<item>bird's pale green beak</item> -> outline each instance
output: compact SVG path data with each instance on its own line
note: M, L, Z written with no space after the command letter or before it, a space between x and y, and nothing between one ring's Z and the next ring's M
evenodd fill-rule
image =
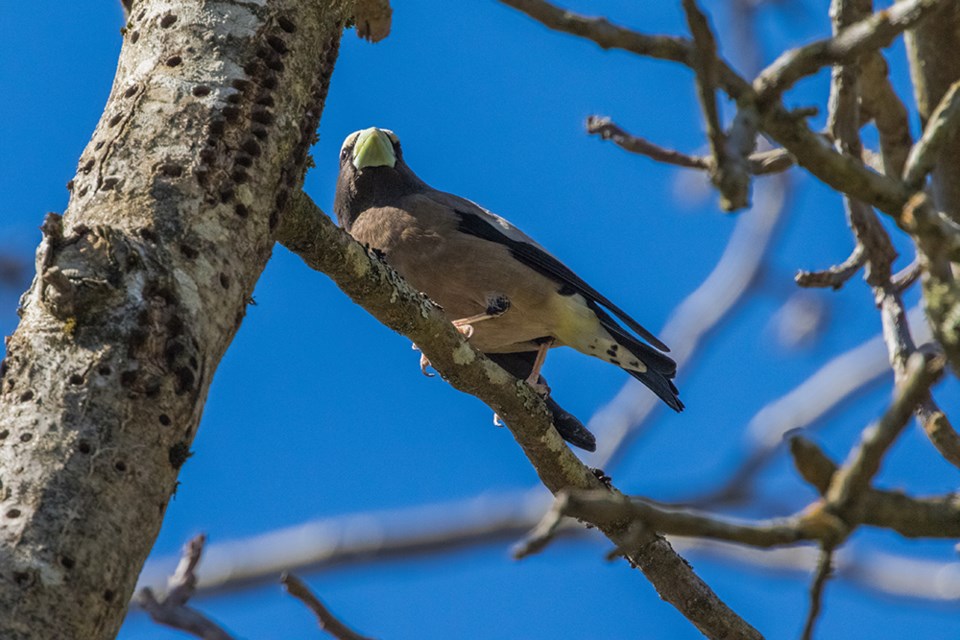
M353 149L353 164L358 170L370 167L386 166L394 167L396 163L396 157L391 140L386 133L375 127L371 127L360 132Z

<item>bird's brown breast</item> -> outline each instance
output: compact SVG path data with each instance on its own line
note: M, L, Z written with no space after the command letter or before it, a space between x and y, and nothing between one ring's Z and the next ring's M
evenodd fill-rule
M390 265L416 288L442 306L448 318L455 320L483 313L497 296L506 296L510 303L509 309L499 317L475 323L471 341L478 349L488 352L511 352L537 349L536 339L553 336L554 318L544 312L556 296L557 284L513 259L504 245L456 232L456 220L445 208L427 201L419 201L414 212L398 207L379 207L366 210L357 217L350 232L360 242L383 253Z

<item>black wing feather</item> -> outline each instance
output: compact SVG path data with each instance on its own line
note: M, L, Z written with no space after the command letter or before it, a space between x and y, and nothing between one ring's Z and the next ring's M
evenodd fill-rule
M459 219L458 231L490 241L505 245L516 259L544 275L558 282L571 293L579 293L590 301L595 301L610 310L630 328L643 338L662 351L668 352L669 348L654 335L578 276L561 262L535 245L513 239L498 230L479 215L456 209Z

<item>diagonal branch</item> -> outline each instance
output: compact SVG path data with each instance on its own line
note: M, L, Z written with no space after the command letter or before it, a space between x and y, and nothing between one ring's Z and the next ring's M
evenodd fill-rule
M954 83L930 116L922 136L910 150L903 172L903 181L913 189L919 189L926 177L933 169L939 159L939 154L960 124L960 80Z
M372 640L367 637L359 634L348 627L331 613L327 608L297 576L285 572L281 578L281 583L289 594L301 601L315 614L320 628L338 640Z
M530 460L544 485L554 493L566 488L605 490L605 486L565 445L553 428L543 400L527 384L512 377L470 346L436 306L418 293L376 256L371 255L330 220L306 195L301 193L291 200L276 239L296 253L310 266L327 274L355 301L389 327L412 339L451 385L484 401L502 418ZM663 598L675 606L705 634L720 636L736 635L747 638L760 638L759 634L716 596L664 539L652 532L646 532L638 539L630 535L626 526L613 522L600 528L618 547L631 544L628 560L643 571Z
M833 573L833 549L825 547L821 550L810 591L810 607L801 636L801 640L812 640L815 624L821 612L823 592L826 582Z
M945 362L942 358L926 356L918 352L910 356L902 382L899 386L895 400L881 419L873 426L865 430L860 443L850 454L847 462L833 478L825 496L828 505L839 513L845 512L864 492L879 469L883 456L893 442L906 426L915 409L929 393L930 386L943 374Z
M889 446L906 425L916 406L943 372L944 360L916 354L911 358L906 377L894 400L875 426L868 428L861 443L853 452L848 463L833 475L824 500L793 516L754 522L737 521L691 510L660 506L644 499L625 496L611 491L567 489L559 493L549 515L521 548L525 554L542 549L554 535L560 518L568 515L601 527L612 523L625 524L633 531L651 529L669 535L704 538L764 548L787 545L807 540L817 540L826 549L834 549L858 525L856 503L868 492L869 484Z
M827 66L854 62L862 54L889 46L897 36L937 10L950 4L952 0L902 0L889 8L848 26L834 36L784 53L759 74L754 84L760 103L767 103L778 100L781 94L802 78L813 74Z
M746 165L746 156L752 152L756 135L756 114L752 113L749 117L739 117L735 120L734 131L737 135L728 137L723 130L716 101L717 79L719 63L716 41L706 16L698 6L696 0L681 0L694 43L693 67L696 75L697 92L706 123L707 135L714 161L714 169L711 173L711 179L718 188L721 196L721 208L725 211L734 211L748 206L749 194L749 175ZM745 108L738 111L738 116L751 112Z
M499 0L504 4L522 12L550 29L588 39L604 49L619 49L647 57L680 63L694 69L695 50L692 41L681 37L660 35L654 36L643 34L610 22L606 18L586 16L562 9L544 0ZM717 68L718 84L735 99L752 91L749 83L723 61L719 59Z

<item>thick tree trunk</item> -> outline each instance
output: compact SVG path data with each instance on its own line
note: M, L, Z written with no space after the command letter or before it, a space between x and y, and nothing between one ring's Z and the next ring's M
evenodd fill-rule
M74 638L88 640L113 637L119 628L138 573L154 541L196 430L212 375L241 322L249 296L272 250L273 233L289 195L298 191L337 53L347 0L137 0L130 15L113 89L101 120L81 158L66 216L48 215L37 257L37 276L22 301L21 324L9 341L0 376L0 638Z

